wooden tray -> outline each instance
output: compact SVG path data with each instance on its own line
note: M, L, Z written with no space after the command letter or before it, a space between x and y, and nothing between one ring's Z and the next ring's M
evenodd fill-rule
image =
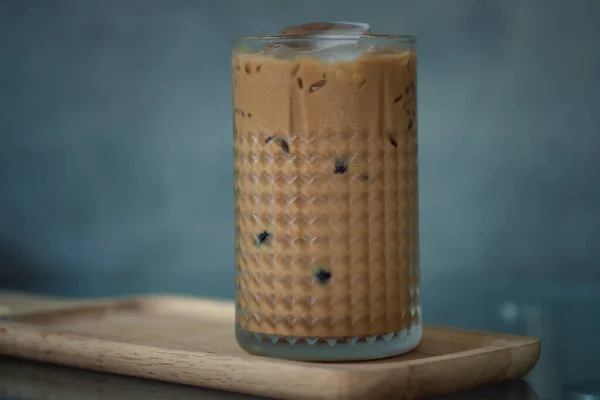
M0 307L6 316L0 319L0 354L109 372L283 399L370 399L411 398L452 393L459 390L521 377L528 373L538 360L540 345L536 338L479 332L437 327L425 327L422 344L414 351L406 355L377 361L344 363L317 363L295 362L251 356L242 351L235 342L233 324L234 304L201 299L170 296L150 296L137 298L77 301L36 298L19 295L0 295Z

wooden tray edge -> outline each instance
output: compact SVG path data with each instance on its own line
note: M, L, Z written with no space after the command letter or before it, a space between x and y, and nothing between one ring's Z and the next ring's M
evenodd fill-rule
M169 354L177 354L187 361L188 369L173 365L165 378L155 372L165 367L165 360L152 356L165 350L152 345L126 342L78 333L61 332L53 328L18 321L20 316L44 315L56 312L76 312L89 307L120 307L132 301L138 307L150 306L155 310L158 302L165 312L175 306L180 313L183 303L196 312L199 305L212 309L216 306L226 313L231 313L235 307L232 301L166 294L149 294L108 299L95 299L80 301L68 299L60 306L0 317L0 354L44 362L86 369L229 391L236 386L238 391L249 394L281 398L314 398L314 391L291 388L268 391L256 384L257 373L245 374L243 370L255 371L263 366L276 363L282 374L308 378L311 386L323 387L322 398L335 399L389 398L406 391L408 397L434 396L522 377L532 370L538 361L541 347L539 339L532 337L454 328L431 326L424 328L465 334L480 335L502 339L490 347L434 357L436 367L454 372L438 377L431 370L431 361L409 360L397 365L379 365L375 368L347 368L333 364L312 364L309 374L304 363L255 357L247 358L176 349L169 350ZM501 355L502 362L491 367L489 361L492 353ZM222 372L233 368L242 372L242 379L231 373L226 378ZM410 377L422 383L417 387L408 387ZM459 371L477 369L479 374L464 374ZM81 353L81 346L94 350L86 354ZM219 379L215 379L215 370L220 371ZM427 385L434 378L437 384ZM149 363L147 354L154 358Z
M475 351L471 354L438 356L433 369L455 371L451 374L436 375L430 364L412 360L393 366L389 365L374 369L357 369L332 368L333 364L313 364L308 374L305 364L286 360L264 359L257 357L245 358L194 351L174 350L168 354L176 354L189 366L185 369L154 356L165 350L151 345L123 342L78 334L57 332L52 329L34 325L8 321L0 322L0 354L38 361L86 369L229 391L236 386L241 393L282 398L298 398L298 389L280 389L269 393L255 384L257 377L255 373L242 374L243 379L219 374L219 379L214 379L215 371L230 370L234 368L239 371L255 371L276 362L282 374L308 378L313 386L328 388L321 393L329 399L386 399L404 390L409 397L434 396L522 377L531 371L538 361L540 352L540 341L492 350ZM435 378L436 385L423 384L412 388L407 385L410 378L423 383ZM503 362L490 367L491 353L501 353ZM164 371L165 366L169 367L170 372L166 378L155 372L158 367ZM461 370L478 370L478 375L463 374ZM81 348L87 348L88 354L80 353Z
M408 365L399 365L395 368L380 372L370 371L374 376L366 377L363 371L348 371L339 377L338 384L340 391L340 398L357 399L375 398L380 399L394 398L402 390L406 398L420 398L424 396L439 396L524 377L533 369L539 360L540 350L540 341L510 348L495 350L503 354L503 362L499 364L490 363L491 352L483 352L460 358L447 358L443 360L438 360L433 368L443 370L452 370L452 374L436 374L431 367L416 368ZM411 378L422 383L417 387L412 387L407 384ZM478 375L459 372L463 370L478 370ZM402 381L398 380L399 375L403 377ZM448 363L452 366L442 366ZM365 386L365 381L370 384ZM400 373L401 369L405 374Z
M143 344L100 338L78 333L59 332L53 329L31 324L0 320L0 354L13 357L97 371L183 384L220 390L231 391L235 386L243 393L261 396L281 396L285 398L298 393L294 391L275 393L267 393L255 383L256 374L244 371L255 371L277 363L277 368L284 374L312 376L317 371L320 377L314 384L333 389L332 382L338 381L340 372L330 368L326 364L311 366L311 371L308 375L306 365L292 361L254 357L245 358L213 353L175 349L167 353L171 356L178 356L181 363L173 363L160 357L166 355L164 348ZM230 372L238 370L243 379L235 378L222 373L223 369ZM155 372L158 369L171 371L166 378ZM86 349L86 353L81 352L82 347ZM111 360L118 360L117 364Z

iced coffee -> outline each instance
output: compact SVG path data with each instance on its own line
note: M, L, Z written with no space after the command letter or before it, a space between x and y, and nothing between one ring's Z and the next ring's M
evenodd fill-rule
M298 27L269 38L244 38L234 41L232 64L236 235L236 332L238 341L244 349L257 354L307 360L342 360L379 358L406 352L418 345L421 335L418 247L416 69L414 39L404 36L378 36L362 30L365 24L348 24L341 27L325 23Z

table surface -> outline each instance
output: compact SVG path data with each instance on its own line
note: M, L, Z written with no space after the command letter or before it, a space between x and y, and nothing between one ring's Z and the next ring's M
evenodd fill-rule
M474 284L469 291L450 294L446 287L443 306L431 296L424 298L425 322L437 325L445 325L535 336L541 339L542 345L540 360L532 372L523 379L496 386L482 388L446 397L442 399L532 399L555 400L563 399L600 400L600 349L595 345L600 335L600 291L595 285L570 287L566 284L548 285L539 285L526 291L514 292L499 282L497 290L488 285L478 290ZM0 400L68 399L178 399L258 399L254 397L127 377L0 357ZM429 284L429 290L435 290L435 286ZM448 314L448 308L455 311Z

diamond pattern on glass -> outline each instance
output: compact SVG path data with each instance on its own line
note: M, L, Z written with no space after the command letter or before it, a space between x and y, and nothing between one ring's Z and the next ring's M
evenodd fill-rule
M387 342L400 341L412 334L412 330L418 330L418 325L413 325L407 329L403 329L399 331L384 334L363 336L343 337L327 337L323 338L317 337L302 337L292 336L266 335L259 333L247 331L243 331L246 337L250 337L259 342L268 341L274 344L286 344L293 347L299 345L306 345L310 346L323 345L333 346L339 344L345 344L354 345L366 343L371 344L381 341Z

